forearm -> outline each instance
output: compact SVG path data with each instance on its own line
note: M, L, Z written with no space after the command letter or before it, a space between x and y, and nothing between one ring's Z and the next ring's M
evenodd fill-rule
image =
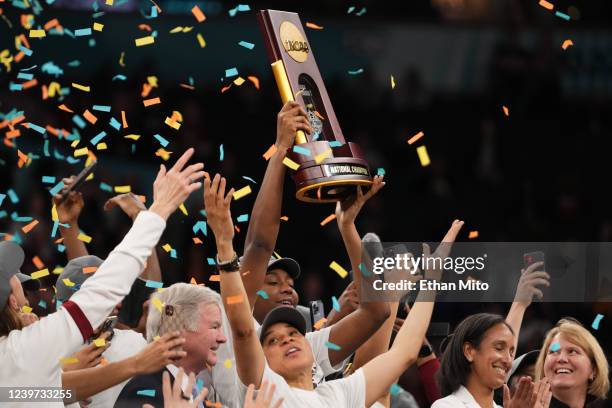
M61 237L63 238L63 244L66 249L66 253L68 261L83 256L89 255L88 251L83 241L79 240L78 237L80 232L78 223L75 221L69 224L71 225L67 228L60 226L59 228Z
M144 270L141 275L142 279L154 281L158 282L162 282L161 268L159 263L159 259L157 253L156 248L153 248L152 252L146 262L146 266Z
M62 373L62 388L66 390L70 389L74 392L77 401L81 401L101 392L139 374L136 370L133 358L129 358L118 362L110 363L106 365L65 372Z
M355 352L355 356L351 368L351 372L353 372L367 363L377 356L387 351L389 348L390 339L397 313L398 303L396 302L389 302L390 312L389 316L380 328Z
M256 294L263 284L268 262L274 250L279 231L283 194L284 181L286 169L282 162L286 154L286 148L278 148L270 159L258 194L252 211L244 247L244 257L242 263L250 273L242 278L251 308L253 307L257 298Z
M514 345L516 350L518 342L521 327L524 315L526 311L527 307L523 302L513 302L505 320L507 324L511 327L514 332L515 343Z

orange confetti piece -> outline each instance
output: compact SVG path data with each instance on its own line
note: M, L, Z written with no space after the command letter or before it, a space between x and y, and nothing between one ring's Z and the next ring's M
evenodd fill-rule
M473 239L478 238L479 234L479 232L477 231L470 231L468 237L469 239Z
M206 407L215 408L222 408L222 404L219 402L218 401L213 403L213 402L208 401L204 401L206 406Z
M34 256L32 259L32 263L34 264L36 268L40 270L44 268L45 267L44 262L38 257L40 256Z
M28 161L28 156L23 153L19 150L17 151L19 160L18 161L18 168L22 168ZM28 226L22 228L22 229L27 227Z
M306 27L313 29L320 30L322 30L324 27L318 25L310 22L306 22Z
M275 144L274 144L270 146L270 147L263 155L263 156L266 161L270 159L274 154L277 150L277 148Z
M201 22L205 21L206 17L199 7L197 6L199 5L195 5L191 10L197 21L201 23Z
M193 239L194 244L201 245L199 244L203 244L203 243L200 238L196 237L191 238Z
M323 226L335 219L336 219L336 214L331 214L319 223L321 224L319 225Z
M187 89L192 90L196 89L195 88L195 87L190 85L181 83L181 84L178 85L180 86Z
M284 221L288 221L290 219L286 216L282 216L281 215L280 220Z
M540 0L539 3L539 5L547 9L548 10L552 10L554 9L554 5L549 2L545 0Z
M123 128L128 128L128 123L127 123L125 111L122 110L121 113L122 120L122 124Z
M59 22L57 18L55 18L45 23L44 28L44 30L48 31L52 28L60 26Z
M326 322L328 320L324 317L322 318L316 322L315 323L313 326L315 330L320 330Z
M211 281L216 282L220 282L220 275L211 275L209 279Z
M314 112L317 117L322 120L326 120L325 117L322 116L319 112L315 110Z
M138 28L142 30L149 31L147 32L152 32L152 28L149 25L145 24L142 24L138 25Z
M564 41L562 45L562 49L565 50L570 46L573 46L574 44L572 40L570 39L568 39Z
M22 231L26 234L30 232L33 228L37 226L39 222L38 220L35 220L31 222L23 227L22 226Z
M58 109L65 111L69 113L74 113L74 111L69 108L64 104L61 105L57 107L60 108Z
M89 122L94 125L97 121L98 120L96 116L92 114L89 110L85 110L84 114L83 112L83 117Z
M166 119L164 123L170 127L171 127L176 130L179 130L181 125L181 124L175 121L171 118L170 117L166 117Z
M90 267L83 267L83 273L86 274L92 273L96 272L98 268L94 266Z
M146 83L143 84L143 89L141 93L141 95L143 98L147 97L152 89L152 87L150 84Z
M227 86L222 88L221 91L221 93L223 93L230 89L231 88L231 84Z
M260 88L260 83L259 79L255 76L248 76L247 79L253 83L257 90L261 89Z
M16 129L6 132L6 138L9 139L15 138L21 136L20 131L19 129Z
M147 107L153 105L160 104L161 102L160 98L158 97L155 98L147 99L143 101L144 106Z
M241 293L240 295L230 296L229 295L226 299L226 301L228 305L239 304L243 302L243 296Z
M410 138L407 142L410 146L411 145L420 139L424 136L424 132L420 131L419 132Z
M33 79L31 80L30 80L21 84L22 86L22 90L25 90L33 87L37 85L37 79Z
M503 111L506 116L509 116L509 110L506 106L502 106Z

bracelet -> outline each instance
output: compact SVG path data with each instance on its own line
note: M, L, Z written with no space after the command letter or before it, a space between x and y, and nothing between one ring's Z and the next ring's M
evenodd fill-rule
M217 269L220 273L227 272L235 272L239 271L239 262L237 254L234 251L234 254L230 261L222 262L219 259L218 255L217 253L216 259L217 265Z

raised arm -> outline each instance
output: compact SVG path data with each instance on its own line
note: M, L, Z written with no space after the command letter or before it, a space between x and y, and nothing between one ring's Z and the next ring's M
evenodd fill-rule
M81 192L76 191L70 192L65 201L60 204L61 195L71 186L77 176L73 176L63 179L64 187L60 193L53 197L53 202L56 208L59 224L60 222L59 230L60 234L63 239L63 244L66 249L66 255L68 261L78 257L85 256L89 254L84 242L78 239L80 232L78 221L81 212L84 207L84 200Z
M187 355L185 351L172 350L185 342L184 338L180 337L180 331L166 334L149 345L137 354L129 358L102 366L69 371L63 371L62 376L62 388L73 390L77 401L81 401L123 382L134 376L149 374L157 372L169 364L173 364L177 360Z
M129 291L132 284L143 268L145 261L158 241L165 227L166 220L191 193L201 187L201 182L193 182L203 177L202 162L182 169L193 154L193 149L189 149L167 173L163 164L154 183L154 202L150 210L139 214L132 228L123 240L110 254L95 274L84 283L79 291L63 304L61 309L19 331L12 331L7 339L11 356L18 367L34 360L39 361L39 371L48 370L50 376L59 364L61 358L75 351L93 332L93 327L98 327L113 309ZM62 341L43 341L54 338L61 334Z
M330 332L329 341L340 346L340 350L329 349L329 359L332 366L337 365L349 356L379 329L381 325L390 314L387 302L359 302L358 308L353 312L333 325ZM337 203L336 210L336 215L338 226L351 262L351 266L353 270L355 289L359 295L361 291L361 274L359 266L361 262L361 240L355 225L355 220L365 202L380 190L385 184L382 177L376 176L370 190L365 195L358 186L356 196L352 197L341 203Z
M515 340L514 349L517 350L518 341L523 318L526 311L532 302L535 295L538 299L543 299L543 293L537 286L550 286L550 277L545 271L536 271L544 266L544 262L536 262L525 269L521 271L521 276L518 282L514 300L508 313L505 320L515 333Z
M221 294L226 312L231 328L237 372L242 384L253 384L259 389L265 366L265 357L254 326L251 309L247 300L247 296L241 276L240 270L245 270L237 267L224 269L220 268L220 276ZM217 261L220 266L237 258L233 246L234 229L230 209L230 205L234 190L232 189L225 195L226 180L217 173L211 182L210 178L204 180L204 200L208 223L215 236L217 251Z
M262 288L268 263L275 247L279 229L286 167L283 163L287 150L292 148L297 130L302 130L310 134L311 130L306 113L297 102L287 102L279 113L277 119L277 136L275 145L276 150L269 160L265 174L253 208L246 237L244 249L244 257L241 263L245 271L251 271L243 279L251 309L257 297L256 292Z

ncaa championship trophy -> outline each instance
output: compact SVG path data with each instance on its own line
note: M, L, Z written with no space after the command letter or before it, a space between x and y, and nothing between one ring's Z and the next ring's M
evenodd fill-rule
M309 137L301 131L297 131L294 149L287 152L287 157L300 166L292 174L296 186L296 197L304 202L327 203L341 200L354 193L358 185L366 191L373 182L369 167L358 145L350 142L346 142L338 122L311 49L308 43L298 14L273 10L259 11L258 18L264 37L274 76L283 102L298 101L307 113L313 132Z

